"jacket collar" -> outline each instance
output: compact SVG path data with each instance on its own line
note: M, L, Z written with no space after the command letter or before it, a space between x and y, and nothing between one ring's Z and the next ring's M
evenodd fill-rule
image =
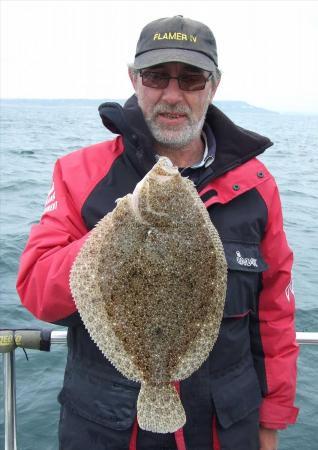
M219 176L262 153L273 144L268 138L256 133L240 127L235 124L221 111L215 105L210 105L207 112L206 121L212 129L216 139L216 153L214 163L203 171L198 184L202 187L206 185L210 180ZM129 155L138 162L142 172L148 172L156 161L155 154L153 148L154 140L145 121L141 110L138 105L137 99L134 94L124 105L123 107L117 103L108 102L100 105L99 110L104 126L114 133L122 135L126 143L130 143L126 150L133 152Z

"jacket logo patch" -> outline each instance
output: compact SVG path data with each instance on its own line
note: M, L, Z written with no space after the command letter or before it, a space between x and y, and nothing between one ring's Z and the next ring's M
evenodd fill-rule
M257 260L254 258L246 258L242 257L240 251L236 251L236 259L239 265L243 266L247 266L249 267L251 266L258 267Z
M49 192L48 193L47 198L45 204L45 208L43 213L45 213L53 211L57 209L58 202L57 201L55 198L55 193L54 182Z
M291 296L292 294L294 297L294 293L293 282L292 279L285 289L285 294L288 301L289 302L290 302Z

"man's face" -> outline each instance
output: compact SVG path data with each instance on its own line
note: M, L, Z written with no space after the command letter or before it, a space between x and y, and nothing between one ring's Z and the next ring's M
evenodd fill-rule
M171 148L181 148L187 145L200 136L204 122L207 109L215 93L216 87L214 90L210 81L207 81L204 89L195 91L185 91L180 89L176 79L171 79L167 87L162 89L144 86L140 74L131 77L138 101L139 105L143 112L146 121L156 141L162 145ZM143 70L143 72L149 71L176 77L183 75L197 75L202 72L207 79L209 73L182 63L166 63Z

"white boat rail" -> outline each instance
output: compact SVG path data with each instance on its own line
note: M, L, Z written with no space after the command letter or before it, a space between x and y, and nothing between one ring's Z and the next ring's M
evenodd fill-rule
M0 330L0 351L3 355L4 398L4 419L5 443L4 450L17 450L16 429L16 389L15 366L15 350L17 347L44 350L49 351L52 344L66 344L67 340L67 330L60 331L56 330L49 331L43 330ZM297 342L302 345L307 344L318 344L318 332L296 332Z

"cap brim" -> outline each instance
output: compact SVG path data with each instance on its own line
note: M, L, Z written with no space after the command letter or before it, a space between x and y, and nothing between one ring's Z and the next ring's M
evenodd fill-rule
M141 69L149 67L160 64L171 62L179 62L191 65L207 71L212 71L217 67L214 63L210 58L203 54L195 51L183 49L155 49L141 54L135 57L134 66L137 69Z

